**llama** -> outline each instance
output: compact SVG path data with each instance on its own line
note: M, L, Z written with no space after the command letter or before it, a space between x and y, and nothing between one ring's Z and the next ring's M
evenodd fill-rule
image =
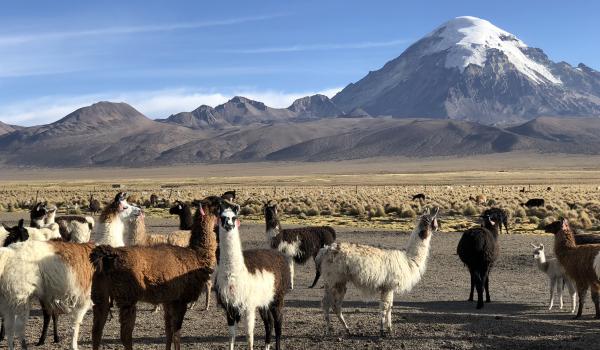
M540 198L533 198L535 199L530 199L526 202L524 203L520 203L521 206L524 206L528 208L539 207L543 207L545 204L545 200Z
M87 243L90 239L92 230L95 223L93 217L89 216L65 215L56 217L57 210L57 206L49 206L45 206L47 214L44 221L46 225L53 223L58 223L60 234L63 240L78 243Z
M387 332L392 333L392 326L391 315L393 304L394 293L408 293L419 282L426 269L432 233L438 230L437 216L438 208L431 212L427 211L420 217L404 249L399 250L391 249L381 249L370 246L350 243L335 243L321 249L317 257L317 263L324 280L325 290L322 302L327 335L332 329L330 318L330 309L333 309L348 335L350 330L342 314L342 305L347 288L346 283L350 282L366 295L380 295L381 308L380 331L383 337Z
M14 243L27 241L29 238L28 232L23 225L25 220L20 220L19 225L12 227L6 227L0 226L0 236L1 246L6 247ZM57 314L50 312L51 308L45 305L41 299L40 302L43 314L43 326L41 335L37 344L37 346L44 345L50 320L52 318L54 326L53 328L54 342L57 343L59 342ZM5 332L4 324L1 325L0 332L0 340L4 338Z
M596 312L595 317L600 319L600 281L597 274L596 265L596 258L600 250L600 244L589 244L577 246L574 236L567 219L561 219L562 226L560 230L555 234L554 245L555 256L565 270L567 275L575 284L579 300L578 310L575 319L581 317L584 304L584 300L588 290L591 288L591 297L594 303Z
M93 195L94 194L90 193L90 197L88 209L91 214L95 215L99 212L101 211L101 203L98 199L94 199Z
M480 309L484 307L483 298L483 291L485 288L486 298L486 302L490 302L489 285L489 274L493 266L499 255L499 249L498 236L500 223L495 221L488 215L482 215L483 223L482 227L471 228L464 232L457 246L457 253L462 261L468 268L471 276L470 293L468 301L473 301L474 288L478 289L477 290L478 297L476 309Z
M425 201L426 199L426 198L425 194L421 193L418 193L420 194L417 194L412 197L412 201L418 200L421 201Z
M554 291L556 290L559 297L560 309L563 308L563 289L566 284L572 302L571 314L575 312L576 304L576 293L574 284L566 275L564 268L560 264L556 258L546 260L543 243L538 246L531 244L534 248L533 255L534 259L539 270L545 273L548 277L550 281L550 297L549 310L551 310L554 304Z
M129 350L133 349L132 338L136 315L136 303L141 302L163 305L165 322L166 348L170 349L173 344L176 349L180 349L182 323L187 309L187 304L197 300L200 294L199 286L205 284L216 266L214 225L217 219L219 197L209 197L204 200L194 223L188 248L169 245L114 247L104 245L95 247L90 257L95 267L92 285L93 315L92 341L93 349L99 349L103 331L110 309L110 299L119 307L121 328L121 341L125 349Z
M575 242L577 245L592 244L600 244L600 234L585 234L577 232L573 230ZM544 227L545 232L548 233L557 234L562 227L562 223L559 219L549 224Z
M176 201L174 206L170 208L169 213L172 215L178 215L179 219L179 230L190 230L192 226L193 220L192 211L190 205L180 201Z
M0 312L5 323L9 349L14 349L15 336L19 338L23 349L27 347L25 336L25 326L28 318L32 300L38 297L44 309L52 313L65 313L72 316L73 324L73 335L71 345L71 349L77 349L80 324L85 314L91 305L90 294L90 289L92 278L92 266L88 259L92 249L92 245L57 241L36 241L31 239L24 242L15 243L6 248L0 248Z
M271 248L279 251L285 255L288 261L291 277L291 290L294 286L294 263L302 265L307 262L309 258L315 259L320 249L327 245L331 245L336 240L336 234L334 229L328 226L320 227L305 227L289 229L282 229L278 216L277 204L269 202L264 204L263 208L266 222L266 233L268 242ZM313 282L310 288L315 286L320 276L320 272L316 268L316 274Z
M177 231L166 234L151 234L146 232L145 225L144 214L142 213L129 221L129 232L131 232L130 240L126 244L127 246L134 245L144 245L149 246L161 244L168 244L183 247L188 247L191 236L191 231ZM206 301L204 310L209 310L210 304L210 294L212 286L212 279L208 279L204 285L202 290L206 291ZM192 303L190 307L191 310L196 303ZM159 310L158 306L154 309L155 313Z
M229 349L234 350L237 323L244 317L246 325L248 349L253 350L255 314L257 307L265 328L265 337L266 349L270 349L271 333L274 323L275 333L275 348L279 350L282 330L284 298L290 286L291 281L289 268L284 255L276 251L267 249L255 249L242 251L237 215L239 211L239 206L223 199L220 206L219 241L221 255L216 280L218 301L225 311L230 333Z
M98 226L93 235L93 240L96 245L109 245L113 247L120 247L125 246L126 232L125 233L126 221L130 218L140 214L141 210L137 207L129 204L126 199L127 197L127 192L119 192L111 203L105 207L102 213L101 213Z
M508 223L509 215L507 211L503 209L499 208L494 208L494 207L488 209L484 211L482 215L486 215L490 217L494 222L498 222L499 224L499 231L501 234L502 230L502 226L503 224L507 234L509 233L508 228Z

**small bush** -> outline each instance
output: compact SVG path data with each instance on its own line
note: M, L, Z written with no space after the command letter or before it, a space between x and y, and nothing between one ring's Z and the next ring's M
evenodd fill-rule
M478 214L478 210L470 203L468 203L463 209L463 215L469 216L473 216Z
M416 212L410 206L406 205L404 205L399 215L402 218L412 218L416 217Z
M250 206L245 206L241 208L240 213L242 215L251 215L255 214L255 210Z

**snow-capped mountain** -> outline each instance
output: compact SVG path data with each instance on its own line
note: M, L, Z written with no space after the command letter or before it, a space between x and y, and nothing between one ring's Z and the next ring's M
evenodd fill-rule
M471 120L489 124L507 124L531 119L541 115L566 116L600 116L600 73L582 64L575 68L564 62L554 63L539 49L529 47L514 35L497 27L485 20L473 17L459 17L445 23L406 49L399 57L387 63L379 70L372 72L356 83L349 85L333 98L333 102L346 112L360 107L371 115L390 115L398 117L427 117Z

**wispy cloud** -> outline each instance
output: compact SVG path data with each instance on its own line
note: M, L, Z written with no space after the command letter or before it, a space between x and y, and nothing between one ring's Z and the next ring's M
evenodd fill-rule
M211 20L191 22L150 25L126 26L86 29L67 31L63 31L8 35L0 35L0 46L15 45L36 41L61 40L81 37L111 35L128 34L169 31L191 29L220 26L232 25L250 22L267 20L279 17L285 16L285 14L273 14L269 15L244 17L216 20Z
M203 104L214 106L221 104L237 95L260 101L271 107L287 107L297 98L318 93L332 97L342 88L331 88L317 91L290 92L271 90L234 89L225 92L211 91L196 92L189 89L177 89L150 91L138 91L118 93L102 93L77 96L49 96L7 104L0 105L0 120L6 123L28 126L47 123L55 121L75 110L102 100L107 100L115 102L127 102L150 118L166 117L172 114L184 111L190 111Z
M347 49L363 49L383 47L389 47L402 45L411 41L404 39L398 39L389 41L371 42L345 43L315 44L286 46L257 48L237 49L230 49L218 50L218 52L228 53L251 54L274 53L299 52L304 51L321 51Z

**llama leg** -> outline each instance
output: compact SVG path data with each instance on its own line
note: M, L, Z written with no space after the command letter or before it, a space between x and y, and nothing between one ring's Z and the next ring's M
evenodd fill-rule
M391 310L393 305L393 291L382 291L381 294L381 316L380 333L382 337L386 335L387 330L391 336L392 331L391 326L391 316L388 321L388 314L392 315L391 314Z
M203 310L209 310L210 304L211 293L212 287L212 280L209 278L206 283L205 285L206 291L206 298L205 309Z
M575 287L572 282L568 279L566 279L567 286L571 300L572 304L571 313L574 313L576 308L576 302L577 294L575 290Z
M324 319L326 323L326 335L329 335L333 328L331 324L330 315L330 311L332 304L332 291L326 283L325 288L324 295L322 299L322 304L321 302Z
M288 258L288 262L290 271L290 289L294 290L294 262L293 258Z
M8 347L9 350L13 350L14 348L14 342L15 320L15 316L16 315L8 313L10 314L3 314L3 324L5 327L6 334Z
M54 312L52 313L53 331L53 341L54 343L58 343L60 342L60 338L58 332L58 315Z
M550 299L549 310L551 310L553 306L554 298L554 294L556 282L556 280L555 278L551 278L550 281Z
M245 320L246 318L246 320L247 342L249 350L253 350L254 335L255 317L255 309L251 307L246 311Z
M1 324L0 329L0 341L4 339L5 335L5 325L3 320L1 318L0 320Z
M184 302L176 302L171 305L172 314L171 323L172 321L173 341L175 350L181 350L181 330L184 318L187 311L187 304Z
M73 331L71 349L76 350L78 349L78 341L81 322L82 322L84 317L91 305L91 301L87 301L82 305L83 306L74 312L73 319ZM54 318L54 313L53 316ZM56 328L56 323L55 326Z
M259 311L260 316L263 322L265 329L265 349L268 350L270 349L270 345L273 326L273 317L272 317L268 308L260 308Z
M600 298L598 290L596 288L592 287L593 288L591 292L591 297L594 303L595 309L595 317L596 319L600 319Z
M119 319L121 326L120 333L121 341L123 345L126 350L133 350L133 341L132 337L135 324L136 314L136 303L126 305L121 305L119 312Z
M93 306L93 315L92 338L92 348L95 350L99 350L104 327L109 315L110 307L110 303L107 296L102 302L96 303Z
M229 348L230 350L234 350L236 334L236 320L234 316L228 311L226 313L227 317L227 321L229 328L230 337Z
M486 297L486 302L491 302L489 290L489 271L485 274L484 281L484 285Z
M29 317L29 305L26 305L22 312L18 313L15 319L15 324L14 328L16 333L20 340L22 350L23 349L27 349L27 341L25 335L25 328L27 321Z
M173 340L173 324L171 321L173 317L172 312L173 314L173 310L170 304L165 304L163 314L165 327L166 343L166 349L171 349L171 345Z
M483 308L484 305L483 300L483 292L484 282L482 276L486 275L480 272L475 272L475 285L477 292L478 297L477 304L476 308L479 309Z
M350 335L350 331L348 326L343 316L342 311L342 305L346 291L346 287L345 283L339 283L334 287L333 300L333 308L339 320L345 328L347 335Z
M475 286L475 276L474 271L470 271L471 282L470 287L470 292L469 296L468 301L473 301L474 292Z
M283 306L283 299L277 303L273 303L270 308L271 315L273 320L275 330L276 350L281 350L281 338L282 332L283 316L282 312Z
M587 287L578 286L578 291L577 293L579 297L579 301L578 310L576 315L574 318L574 319L578 319L582 315L582 311L584 306L584 301L587 294Z
M560 310L562 310L564 305L563 302L563 295L564 281L562 278L558 278L557 281L557 293L559 297L559 304Z
M47 336L47 333L50 321L54 316L55 315L51 314L47 307L40 300L40 303L43 315L43 323L42 332L36 346L40 346L45 344L45 340ZM54 327L56 330L56 323Z

